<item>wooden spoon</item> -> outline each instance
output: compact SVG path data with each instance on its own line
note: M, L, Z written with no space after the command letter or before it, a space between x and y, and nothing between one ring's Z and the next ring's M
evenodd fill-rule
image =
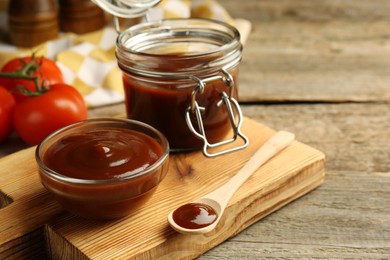
M257 169L271 158L289 145L295 138L294 134L284 131L279 131L273 136L263 145L256 152L238 173L222 186L215 190L199 198L192 203L186 204L170 212L168 216L168 221L172 228L178 232L185 234L196 234L207 233L213 230L217 225L226 207L232 196L236 191ZM194 209L191 211L196 215L188 218L187 212L182 212L185 207ZM195 219L203 219L205 221L192 227L188 228L188 224L192 225ZM211 212L206 212L205 208L211 208ZM198 210L200 206L203 210Z

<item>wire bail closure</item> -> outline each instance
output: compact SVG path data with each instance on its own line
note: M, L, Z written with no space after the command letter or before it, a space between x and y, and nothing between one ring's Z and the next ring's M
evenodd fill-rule
M115 29L118 34L122 33L121 32L119 18L124 18L128 19L140 17L144 16L146 21L150 20L147 13L150 9L156 5L160 3L161 0L90 0L99 6L103 10L113 15L113 20Z
M248 139L241 131L243 116L238 102L233 96L235 86L233 76L225 69L221 69L221 75L213 76L205 79L201 79L195 76L191 77L198 83L198 87L193 90L191 98L191 103L186 111L186 122L190 130L195 136L203 141L203 154L207 157L215 157L229 153L246 148L249 143ZM210 143L207 139L204 127L201 113L206 109L200 106L196 100L197 95L202 94L208 82L220 80L229 88L229 95L224 92L221 93L221 98L217 103L218 107L225 105L233 131L233 136L232 138L215 143ZM221 151L213 153L208 152L209 149L223 146L234 142L239 138L243 140L244 144ZM195 113L195 116L199 130L199 132L194 128L190 115Z

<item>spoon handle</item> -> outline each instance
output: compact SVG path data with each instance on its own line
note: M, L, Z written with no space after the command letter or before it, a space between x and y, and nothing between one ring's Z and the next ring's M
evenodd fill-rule
M273 136L255 152L255 153L244 166L240 169L238 173L232 177L229 181L219 188L203 196L212 199L219 201L223 209L227 204L232 196L236 191L257 169L271 158L289 145L295 138L294 134L284 131L279 131Z

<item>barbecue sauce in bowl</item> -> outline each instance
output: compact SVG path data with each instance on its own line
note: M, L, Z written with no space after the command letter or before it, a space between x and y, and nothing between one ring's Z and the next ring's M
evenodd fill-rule
M53 133L38 145L36 155L42 184L46 187L63 207L74 214L89 218L100 219L108 219L122 217L132 213L147 201L165 176L168 168L169 150L169 145L165 137L155 129L138 121L114 119L98 119L94 120L88 120L71 125Z
M96 129L83 133L77 133L64 137L48 149L44 157L44 163L51 169L68 177L89 180L105 180L135 175L141 172L155 163L161 156L163 152L159 144L152 138L142 133L130 129L112 128Z

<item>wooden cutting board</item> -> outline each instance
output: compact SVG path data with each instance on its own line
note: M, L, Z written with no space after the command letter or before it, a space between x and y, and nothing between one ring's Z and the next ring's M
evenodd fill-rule
M35 259L46 257L54 259L153 259L157 258L168 259L189 259L200 255L290 202L309 192L322 182L325 175L324 162L325 158L324 154L298 141L294 141L288 148L272 159L256 172L236 193L230 202L221 222L211 234L201 235L184 235L177 233L169 227L167 220L168 212L180 205L190 201L220 186L239 170L249 158L275 131L246 117L243 126L243 131L250 139L250 146L244 150L213 159L206 158L199 152L171 155L169 172L149 202L132 215L118 220L110 221L94 221L82 219L62 210L40 183L34 156L35 148L29 148L0 159L0 258Z

